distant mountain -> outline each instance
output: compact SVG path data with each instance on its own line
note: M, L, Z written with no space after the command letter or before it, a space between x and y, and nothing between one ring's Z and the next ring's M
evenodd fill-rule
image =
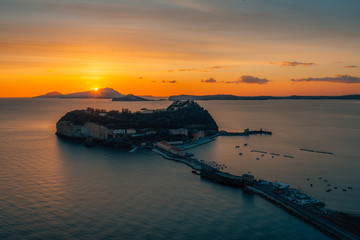
M219 94L217 95L177 95L171 96L170 95L169 100L173 101L174 100L265 100L269 98L271 98L266 96L250 97L245 97L233 95L225 95Z
M33 97L35 98L57 98L61 96L63 96L63 94L59 92L55 91L54 92L50 92L46 94L38 96Z
M176 100L268 100L289 99L294 99L315 100L324 100L337 99L342 100L340 99L346 100L346 99L350 100L354 100L359 99L360 101L360 94L357 94L353 95L331 96L295 96L297 95L280 97L270 96L246 96L224 95L174 95L169 97L169 100L173 101Z
M141 98L143 97L136 96L132 94L130 94L120 97L113 98L112 101L150 101L149 99Z
M103 89L99 89L96 91L94 90L82 92L79 92L67 94L60 96L60 98L114 98L123 97L124 95L111 88L101 88Z
M168 100L169 97L167 96L159 96L145 95L141 95L138 97L140 97L150 100L155 100L153 101L158 100L156 101L163 100Z

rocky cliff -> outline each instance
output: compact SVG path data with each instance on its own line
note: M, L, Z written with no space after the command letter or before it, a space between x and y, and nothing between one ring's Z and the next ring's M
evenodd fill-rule
M57 130L56 134L57 134L61 136L73 138L79 138L81 139L90 138L101 141L105 141L108 140L108 136L113 134L113 130L109 129L105 127L91 122L87 122L83 125L77 125L70 121L59 121L56 126Z

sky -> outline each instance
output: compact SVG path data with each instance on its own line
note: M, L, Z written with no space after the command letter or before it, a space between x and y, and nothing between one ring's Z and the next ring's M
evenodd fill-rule
M360 0L168 0L0 0L0 97L30 97L53 91L64 93L85 91L97 88L111 87L123 94L166 96L178 94L231 94L243 96L271 95L276 96L301 95L333 95L360 94Z

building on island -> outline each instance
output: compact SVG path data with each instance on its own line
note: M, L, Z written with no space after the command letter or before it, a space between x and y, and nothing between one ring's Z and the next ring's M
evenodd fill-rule
M141 108L140 111L141 109L140 113L147 114L152 114L158 112L163 112L167 110L165 109L153 109Z
M193 133L192 134L192 141L195 141L201 139L205 137L205 131L197 131Z
M185 157L186 155L185 151L179 148L173 146L165 142L158 142L154 145L156 146L162 150L166 151L167 152L171 153L178 156Z
M135 134L136 132L136 130L134 129L116 129L118 130L114 130L113 133L115 135L126 135Z
M170 129L169 132L170 135L183 135L188 136L188 130L183 128L179 128L181 129Z
M170 111L176 111L180 109L186 108L190 106L195 104L194 101L190 100L182 101L178 100L176 100L170 105L172 106L169 106L167 110Z

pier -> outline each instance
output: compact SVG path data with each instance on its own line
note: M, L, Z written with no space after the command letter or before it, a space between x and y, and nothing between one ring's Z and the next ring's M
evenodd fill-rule
M219 184L236 188L242 188L247 193L256 194L278 206L284 210L304 221L312 225L321 231L336 239L343 239L354 240L359 239L360 233L354 224L349 226L352 220L352 216L327 209L324 208L325 204L315 199L313 199L295 189L290 188L287 184L281 183L274 183L267 181L256 181L253 175L245 174L239 176L220 171L220 169L208 164L203 160L199 160L193 157L180 157L170 153L162 151L156 148L151 150L167 159L186 164L193 169L193 171L203 179ZM341 215L341 220L338 219ZM356 220L359 221L358 217Z
M266 131L261 129L259 130L252 130L246 129L242 132L234 132L220 131L220 135L223 136L243 136L256 135L261 134L268 135L272 135L272 132L270 131Z

